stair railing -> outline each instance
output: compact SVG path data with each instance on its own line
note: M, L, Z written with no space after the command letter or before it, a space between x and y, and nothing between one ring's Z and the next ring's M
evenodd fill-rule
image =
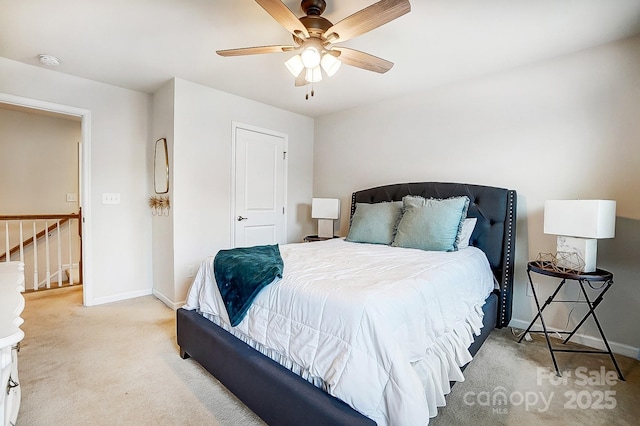
M29 286L24 286L36 290L44 286L51 288L52 279L56 278L59 287L63 286L63 270L69 277L69 284L82 283L82 237L81 212L73 214L26 215L0 216L0 234L4 233L5 250L0 255L0 262L8 262L12 260L19 260L25 264L25 275L33 277ZM44 279L39 279L42 268L44 273ZM77 266L77 278L73 272ZM39 261L39 255L45 258ZM53 240L54 250L51 249ZM66 227L66 239L64 231ZM65 256L67 261L63 263Z

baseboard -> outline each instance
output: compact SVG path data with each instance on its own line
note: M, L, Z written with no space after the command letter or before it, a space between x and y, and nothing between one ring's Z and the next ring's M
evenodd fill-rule
M170 308L174 310L176 310L184 305L186 301L173 302L172 300L161 293L155 289L154 288L152 294Z
M141 290L133 292L123 293L111 296L104 297L98 298L94 298L92 301L92 306L110 303L144 296L150 295L152 294L151 289L144 289L146 290Z
M613 353L636 359L640 359L640 348L615 342L608 340L609 345ZM606 350L603 342L601 338L583 334L577 333L571 338L571 342L577 343L582 345L601 350ZM528 327L530 322L511 318L512 319L508 326L524 330ZM563 331L563 330L551 327L549 327L549 331ZM539 326L535 329L540 329Z

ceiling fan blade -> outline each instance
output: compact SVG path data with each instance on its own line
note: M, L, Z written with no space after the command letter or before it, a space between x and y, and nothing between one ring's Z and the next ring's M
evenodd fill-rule
M287 30L300 38L308 38L309 34L306 28L294 13L280 0L256 0L256 2Z
M291 51L296 49L296 47L292 46L274 45L269 46L262 46L242 48L235 49L219 50L215 52L219 55L227 57L230 56L238 56L259 54L274 53L279 53Z
M387 23L407 13L412 9L408 0L382 0L359 11L340 21L331 27L325 32L325 36L331 43L342 42L363 34Z
M344 64L379 73L384 73L390 70L395 65L391 62L375 56L356 50L348 48L334 46L331 51L337 51L341 54L337 58Z

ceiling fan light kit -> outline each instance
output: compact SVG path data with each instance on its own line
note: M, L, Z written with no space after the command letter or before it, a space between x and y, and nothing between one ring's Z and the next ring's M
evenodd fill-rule
M297 77L302 71L305 67L302 61L301 55L295 55L285 62L285 65L290 72L294 77Z
M304 49L300 55L304 66L309 69L317 67L320 63L321 57L320 53L317 48L311 46Z
M321 81L323 71L329 78L338 71L342 63L363 69L380 73L385 73L392 67L393 63L369 54L333 44L343 42L379 27L409 12L411 8L408 0L381 0L351 15L334 25L321 15L327 6L325 0L301 0L301 8L307 15L299 18L280 0L255 0L259 5L292 34L295 45L285 46L275 45L222 50L216 52L222 56L236 56L271 53L297 52L294 56L285 61L285 66L296 79L295 86L301 86Z
M313 83L318 82L322 80L322 74L321 70L319 66L318 66L314 68L307 68L305 74L305 80L310 83Z
M327 53L322 57L321 64L322 68L329 77L333 76L337 71L339 69L342 62L335 57L331 54Z

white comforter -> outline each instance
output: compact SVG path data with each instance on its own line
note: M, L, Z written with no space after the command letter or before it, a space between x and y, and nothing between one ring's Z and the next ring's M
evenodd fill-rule
M283 358L305 377L320 378L328 391L381 425L426 425L437 413L437 407L445 405L444 395L449 393L449 380L464 381L459 367L472 360L467 349L482 325L482 304L494 287L492 274L484 253L473 247L450 253L425 251L377 245L350 243L338 238L321 242L280 245L284 266L283 278L275 281L260 292L242 322L235 328L230 328L228 317L214 280L212 256L204 261L189 292L185 308L198 310L282 363Z

